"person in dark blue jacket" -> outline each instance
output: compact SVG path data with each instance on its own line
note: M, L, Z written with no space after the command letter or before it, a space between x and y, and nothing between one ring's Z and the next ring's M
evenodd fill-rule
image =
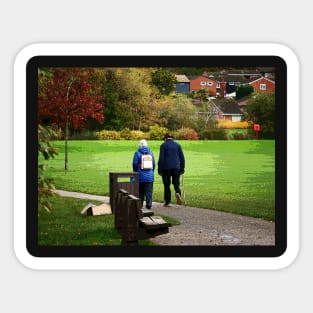
M170 185L172 181L176 194L177 204L182 204L180 185L180 175L184 174L185 168L185 161L184 154L181 147L178 143L174 141L172 136L167 133L164 137L164 142L160 147L160 151L158 163L158 174L162 176L162 179L164 187L164 206L168 206L171 201L171 192Z
M146 208L150 210L152 206L152 202L153 186L154 178L155 160L152 152L148 146L147 141L144 139L139 142L138 146L138 150L134 153L133 162L133 171L138 172L139 176L139 197L141 200L142 207L145 199L146 201Z

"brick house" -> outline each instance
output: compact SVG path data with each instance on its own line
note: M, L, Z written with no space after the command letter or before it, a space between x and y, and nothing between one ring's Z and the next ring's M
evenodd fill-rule
M216 80L204 75L202 75L192 78L190 78L190 90L191 92L196 90L203 89L207 89L209 93L210 96L216 96L216 88L217 84Z
M242 121L241 120L243 114L240 108L235 100L231 98L218 98L216 99L210 99L209 102L218 120L219 119L230 120L234 122Z
M249 84L253 86L255 92L271 92L275 91L275 83L274 81L269 79L270 78L262 77L260 78L259 78L250 82Z

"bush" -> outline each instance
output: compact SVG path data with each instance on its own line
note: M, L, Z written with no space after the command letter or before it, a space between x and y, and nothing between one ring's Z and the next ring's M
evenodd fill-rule
M129 128L125 128L121 130L120 134L121 138L126 140L130 140L132 135L130 130Z
M138 130L133 130L132 132L131 130L131 135L130 139L133 140L149 139L149 135L148 134Z
M88 129L84 129L80 131L74 131L70 137L71 140L97 140L98 138L95 131L87 130Z
M232 135L233 139L238 140L249 139L248 134L242 133L238 132L240 133L233 133Z
M240 122L234 122L230 120L219 120L218 123L218 128L222 128L231 129L235 128L236 129L246 129L250 127L251 127L251 122L244 121Z
M45 172L47 169L47 165L43 163L38 163L38 186L37 184L38 191L38 206L39 210L44 209L49 212L52 208L52 205L48 198L55 196L54 190L55 190L53 179L50 179L45 176ZM47 127L43 127L42 125L38 125L38 155L43 157L46 160L53 158L58 154L58 149L52 146L50 142L51 138L56 137L57 133L51 128Z
M199 138L198 134L197 133L194 129L188 128L184 128L184 127L178 130L177 130L176 134L176 138L182 140L198 140Z
M118 131L110 130L101 130L103 131L96 132L97 137L102 140L120 140L121 138L120 133Z
M151 140L162 140L165 134L168 133L168 129L167 128L156 125L152 126L151 125L149 132L149 136Z
M61 128L57 125L55 124L53 124L49 127L47 126L46 128L50 128L51 131L50 134L51 135L50 140L60 140L64 139L64 133Z
M203 131L200 134L200 138L206 140L226 140L227 138L227 134L225 130L226 129L218 128L216 129L211 129Z

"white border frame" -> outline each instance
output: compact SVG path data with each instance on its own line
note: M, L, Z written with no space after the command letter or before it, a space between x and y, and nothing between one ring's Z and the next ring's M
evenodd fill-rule
M296 259L299 248L299 165L299 108L300 104L299 97L299 62L294 52L289 48L280 44L240 44L227 43L221 44L195 43L188 44L184 43L110 43L106 44L34 44L26 47L20 51L16 57L14 67L14 247L15 253L20 262L27 267L34 269L97 270L222 270L230 269L235 270L248 270L263 269L271 270L284 268L288 266ZM205 257L153 258L127 257L119 258L111 257L61 258L53 257L41 258L30 255L26 248L26 136L21 136L26 130L26 64L33 57L39 55L80 55L84 56L107 55L213 55L217 56L242 55L279 56L287 63L287 136L288 140L287 149L287 241L288 245L286 251L280 257L242 258L236 257L214 258Z

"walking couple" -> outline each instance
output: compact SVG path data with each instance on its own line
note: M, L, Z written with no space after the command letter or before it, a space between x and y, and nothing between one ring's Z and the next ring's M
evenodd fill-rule
M164 136L164 142L161 144L158 163L158 174L162 176L162 180L164 188L164 206L168 206L171 202L171 191L170 186L172 182L174 187L177 204L181 205L182 203L180 184L180 175L184 174L185 166L185 160L183 151L179 143L177 143L169 133ZM143 206L144 201L146 201L146 208L151 210L152 204L152 199L155 164L155 160L152 152L148 146L147 141L143 139L139 142L138 149L135 153L133 159L133 171L134 171L139 173L139 197Z

